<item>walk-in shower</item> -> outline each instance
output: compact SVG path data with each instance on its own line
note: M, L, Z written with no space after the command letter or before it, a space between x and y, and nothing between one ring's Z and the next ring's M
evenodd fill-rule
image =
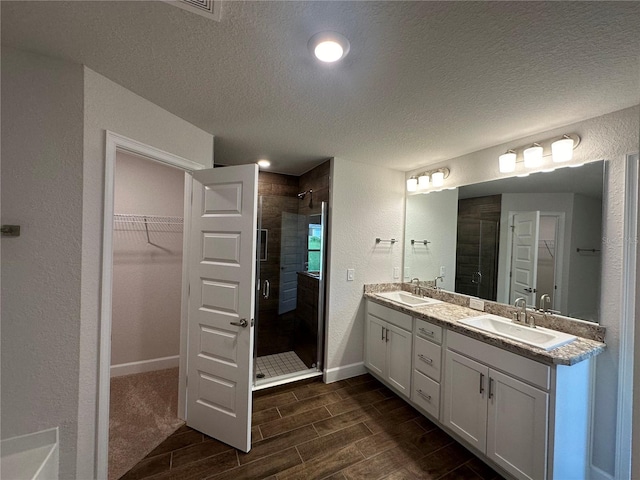
M294 196L264 195L259 196L258 229L258 279L256 297L256 320L254 386L258 388L321 374L324 330L324 300L326 229L326 202L313 202L313 191L309 189Z

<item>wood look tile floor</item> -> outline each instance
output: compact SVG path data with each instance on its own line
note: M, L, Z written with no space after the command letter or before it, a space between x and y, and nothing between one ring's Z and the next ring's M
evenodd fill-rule
M367 480L383 479L392 480L440 479L445 480L493 480L502 478L444 432L371 376L365 375L330 384L315 380L280 386L254 393L252 437L252 450L246 454L184 426L179 429L121 478L125 480L145 479L150 480L172 479L189 480L255 479L286 480L296 479Z

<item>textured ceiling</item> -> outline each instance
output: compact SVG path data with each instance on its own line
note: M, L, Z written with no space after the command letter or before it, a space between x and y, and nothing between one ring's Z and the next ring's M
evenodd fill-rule
M326 158L335 156L406 171L548 129L640 104L640 2L330 2L224 1L219 23L162 2L73 1L69 2L1 1L2 43L11 46L81 63L216 136L214 161L225 164L249 163L263 157L271 159L274 171L300 175ZM343 62L329 67L315 62L308 53L307 42L312 35L325 29L340 32L351 41L351 52Z

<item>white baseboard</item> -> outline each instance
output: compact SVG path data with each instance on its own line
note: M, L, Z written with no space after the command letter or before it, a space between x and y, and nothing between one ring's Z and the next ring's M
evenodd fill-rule
M8 478L30 480L51 480L58 479L59 471L59 437L58 426L51 429L2 440L0 444L0 448L2 455L0 459L0 478Z
M326 383L330 383L345 379L351 378L357 376L367 373L367 371L364 365L364 362L359 362L357 363L351 364L333 368L327 369L325 372L323 381Z
M152 359L115 365L110 366L110 376L115 377L132 374L172 368L179 366L179 355L174 356Z

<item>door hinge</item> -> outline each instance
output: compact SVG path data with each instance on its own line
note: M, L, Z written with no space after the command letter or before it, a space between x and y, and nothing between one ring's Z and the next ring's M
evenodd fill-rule
M189 386L188 385L188 376L186 376L185 379L185 387Z

